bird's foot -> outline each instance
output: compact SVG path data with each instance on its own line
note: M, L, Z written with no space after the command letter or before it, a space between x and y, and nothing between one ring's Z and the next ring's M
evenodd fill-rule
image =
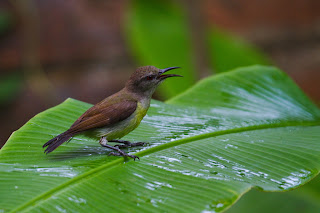
M130 155L123 151L118 147L114 146L112 146L106 143L108 142L105 137L102 137L99 142L101 146L111 149L115 151L116 151L118 152L113 152L109 153L109 155L120 156L129 157L134 159L134 161L137 157L140 160L138 156L132 155ZM111 141L109 142L113 142L115 141ZM128 142L131 144L133 143Z
M140 142L132 143L128 141L120 140L112 140L108 142L112 142L122 143L124 144L118 144L113 147L124 148L130 147L143 146L147 144L148 143L142 142Z

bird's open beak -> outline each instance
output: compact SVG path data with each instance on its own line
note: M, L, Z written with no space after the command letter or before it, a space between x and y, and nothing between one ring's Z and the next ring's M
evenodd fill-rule
M162 74L170 70L179 68L181 67L168 67L170 68L161 69L159 72L159 74L157 78L161 80L163 80L169 77L183 77L183 76L175 74L164 74L166 75Z

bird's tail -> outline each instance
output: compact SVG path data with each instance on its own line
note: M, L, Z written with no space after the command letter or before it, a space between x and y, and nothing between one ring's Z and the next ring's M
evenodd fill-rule
M43 145L43 148L47 147L45 151L43 151L47 154L53 151L62 144L70 139L74 134L71 133L67 131L63 133L50 140Z

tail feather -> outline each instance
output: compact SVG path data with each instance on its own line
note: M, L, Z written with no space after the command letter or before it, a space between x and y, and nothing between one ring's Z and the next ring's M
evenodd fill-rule
M43 148L47 147L45 151L43 151L47 154L53 151L62 144L70 139L73 135L73 134L67 131L63 133L50 140L43 145Z

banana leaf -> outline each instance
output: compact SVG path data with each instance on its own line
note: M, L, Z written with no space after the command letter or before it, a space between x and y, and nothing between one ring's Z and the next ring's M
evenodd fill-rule
M69 142L48 155L43 154L42 144L68 128L91 105L74 99L68 99L61 104L37 115L10 136L8 141L0 151L0 212L86 212L90 211L111 212L221 212L227 209L245 193L253 188L265 191L287 191L302 186L318 174L320 167L320 111L285 73L274 67L262 66L250 66L241 68L204 79L180 95L164 103L154 100L146 116L139 127L123 138L135 142L141 141L148 142L148 146L130 148L125 150L140 157L140 161L107 155L111 151L99 146L97 139L82 135L77 135Z

